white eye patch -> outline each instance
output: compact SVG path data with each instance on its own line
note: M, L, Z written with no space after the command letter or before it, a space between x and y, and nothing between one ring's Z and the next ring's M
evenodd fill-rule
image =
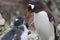
M33 10L35 6L31 4L29 4L29 7L30 5Z
M15 20L17 21L19 19L16 18Z

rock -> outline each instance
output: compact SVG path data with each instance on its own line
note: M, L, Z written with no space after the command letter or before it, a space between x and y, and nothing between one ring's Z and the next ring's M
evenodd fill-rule
M28 32L32 32L28 35L28 40L41 40L36 31L35 32L31 31Z
M5 20L4 19L0 19L0 25L4 25L5 24Z
M60 31L60 23L57 27L58 31Z
M0 14L0 25L4 25L5 23L5 19L1 17L3 16Z

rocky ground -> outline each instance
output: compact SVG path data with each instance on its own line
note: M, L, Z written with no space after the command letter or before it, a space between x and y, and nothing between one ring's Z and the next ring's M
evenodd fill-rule
M7 40L12 40L14 33L15 32L11 31L10 32L11 28L9 28L5 31L4 32L0 37L0 40L2 39L3 40L6 36L7 38L8 36ZM37 33L35 30L35 32L30 30L28 32L28 40L40 40L40 38ZM10 35L11 37L10 39L9 37Z

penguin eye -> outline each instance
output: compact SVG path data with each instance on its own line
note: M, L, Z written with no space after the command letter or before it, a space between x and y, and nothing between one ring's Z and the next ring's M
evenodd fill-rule
M34 9L35 6L33 4L29 4L30 7L31 5L31 9Z

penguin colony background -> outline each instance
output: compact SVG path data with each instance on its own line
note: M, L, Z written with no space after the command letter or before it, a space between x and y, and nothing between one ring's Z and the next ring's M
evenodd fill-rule
M41 37L41 40L58 40L56 39L57 36L56 36L56 28L55 28L55 24L54 23L55 23L54 17L51 15L51 12L48 10L48 8L46 9L46 7L42 3L38 2L39 0L36 1L36 0L32 0L31 2L28 3L28 7L27 8L28 8L28 11L32 12L30 14L33 13L34 14L34 20L33 21L34 21L34 26L35 26L36 30L39 35ZM13 34L14 35L14 38L12 38L13 40L18 40L19 39L19 40L27 40L27 37L26 37L28 32L27 32L27 28L25 28L26 26L23 23L21 23L22 22L22 20L20 20L20 18L15 19L15 21L17 21L16 24L14 23L14 26L18 28L18 30L15 30L16 32L15 32L16 34L15 35ZM26 39L23 39L24 34L25 36L24 38L26 37ZM5 38L2 39L2 40L5 40ZM26 31L24 30L24 28L26 29ZM21 22L19 23L19 22ZM19 29L19 28L21 28ZM17 33L19 33L17 34ZM20 34L18 35L18 34ZM18 36L20 36L18 37ZM19 37L21 37L19 38ZM24 32L25 31L25 32ZM25 32L26 32L26 33ZM25 35L26 34L26 35ZM7 40L8 40L8 39Z

